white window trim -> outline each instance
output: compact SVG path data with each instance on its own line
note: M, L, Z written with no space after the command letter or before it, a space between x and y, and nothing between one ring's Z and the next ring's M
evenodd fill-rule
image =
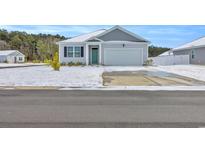
M73 58L74 56L74 46L67 46L67 56L68 58ZM69 56L69 52L70 52L72 51L69 51L69 47L72 47L73 48L72 52L72 54L73 52L72 56L73 57Z
M23 61L23 58L22 57L18 57L19 62L20 61Z
M81 57L81 47L85 48L84 47L83 45L79 45L75 46L69 45L71 46L67 46L68 49L70 47L74 48L73 49L72 53L73 51L73 56L72 57L68 56L69 55L68 52L69 52L67 48L67 58L68 57L69 58L84 58L85 55L82 56L84 57ZM79 47L80 49L80 56L78 57L75 56L75 47ZM84 48L84 50L85 50L85 49Z
M75 58L81 58L81 46L74 46L74 56ZM80 56L78 57L75 56L76 54L75 55L76 51L75 48L78 47L80 48Z

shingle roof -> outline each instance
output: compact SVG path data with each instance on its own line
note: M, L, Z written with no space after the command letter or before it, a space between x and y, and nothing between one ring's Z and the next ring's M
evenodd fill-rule
M20 53L18 50L0 50L0 56L7 56L16 52L19 53ZM21 53L21 54L22 54L23 53Z
M173 52L170 50L168 51L167 51L157 56L160 56L158 57L165 56L173 55Z
M205 46L205 37L201 37L201 38L195 40L191 42L187 43L183 45L172 49L173 51L177 50L181 50L195 47Z
M67 43L65 42L83 42L87 40L100 34L106 31L105 29L102 29L89 33L77 36L63 41L59 41L63 43L63 42Z
M128 33L128 34L141 40L143 41L141 42L146 42L150 43L149 41L136 34L133 33L119 26L115 26L111 28L106 30L107 29L102 29L89 33L77 36L66 40L60 41L57 43L67 43L71 42L69 43L78 42L83 42L87 41L91 39L96 39L94 38L99 37L105 35L110 32L116 29L121 29L119 30L126 32L124 33Z

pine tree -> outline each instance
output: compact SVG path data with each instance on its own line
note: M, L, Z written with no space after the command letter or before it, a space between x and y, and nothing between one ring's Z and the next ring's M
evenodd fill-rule
M58 52L55 52L53 59L51 63L52 68L56 71L59 71L60 69L59 57Z

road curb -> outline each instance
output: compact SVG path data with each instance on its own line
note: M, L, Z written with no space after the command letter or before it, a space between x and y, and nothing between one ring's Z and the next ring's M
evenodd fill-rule
M85 90L90 91L88 90L108 91L119 91L123 90L124 91L205 91L205 86L113 86L105 87L107 86L97 87L67 87L49 86L2 86L1 85L0 90L57 90L61 91L78 90Z

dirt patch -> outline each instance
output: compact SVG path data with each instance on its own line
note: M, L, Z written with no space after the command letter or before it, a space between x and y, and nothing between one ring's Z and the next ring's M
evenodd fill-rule
M172 73L169 73L161 71L145 71L139 70L141 71L124 71L108 72L104 72L103 75L103 85L108 86L192 86L205 85L205 82L190 78L182 76L177 75Z

